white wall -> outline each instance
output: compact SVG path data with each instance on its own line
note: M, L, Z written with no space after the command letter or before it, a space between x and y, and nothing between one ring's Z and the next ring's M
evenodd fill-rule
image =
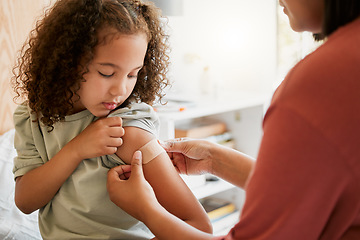
M276 0L228 0L224 1L212 0L184 0L184 16L169 17L172 51L171 56L172 64L170 75L173 82L173 87L170 92L194 96L201 91L198 87L205 66L209 66L209 77L216 84L216 89L222 92L254 91L267 93L272 90L272 85L275 80L276 68Z
M14 94L10 84L10 80L13 75L12 70L19 50L28 36L30 31L35 25L35 20L39 18L43 11L43 8L49 6L51 0L34 0L30 1L20 0L15 1L13 0L0 0L0 114L0 135L13 127L13 121L12 114L16 107L13 101Z

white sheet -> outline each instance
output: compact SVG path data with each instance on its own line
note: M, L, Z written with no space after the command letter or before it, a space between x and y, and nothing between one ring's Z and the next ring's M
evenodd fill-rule
M38 226L38 213L37 211L29 215L25 215L15 206L14 199L14 194L15 184L12 171L13 165L13 159L16 154L16 152L13 146L14 133L14 129L13 129L0 136L0 239L7 240L30 240L41 239Z

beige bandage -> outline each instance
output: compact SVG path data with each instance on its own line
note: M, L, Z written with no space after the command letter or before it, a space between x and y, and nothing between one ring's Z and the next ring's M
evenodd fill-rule
M153 139L147 143L139 149L142 153L143 164L147 164L148 163L162 153L166 151L161 147L157 141L157 139Z

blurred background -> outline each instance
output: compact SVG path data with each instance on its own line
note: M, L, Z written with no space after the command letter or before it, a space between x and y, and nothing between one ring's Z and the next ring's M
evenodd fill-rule
M212 0L152 0L156 5L162 8L168 27L167 31L170 35L170 42L172 50L170 57L172 63L169 74L173 87L167 90L169 96L189 100L206 97L213 99L224 99L247 92L259 93L270 98L274 90L283 79L288 70L308 53L318 46L314 43L310 34L301 34L291 31L286 17L279 6L277 0L226 0L222 1ZM1 114L0 119L5 129L10 128L12 124L10 119L15 105L6 100L13 96L9 86L9 81L12 74L11 70L19 49L45 8L49 7L54 0L0 0L0 110Z
M228 0L219 2L215 0L152 0L156 5L163 9L163 13L168 19L168 31L172 48L171 57L172 64L169 76L173 83L173 88L169 90L169 94L191 99L204 95L220 98L226 97L243 92L254 92L270 96L292 66L317 46L312 39L312 35L308 33L294 33L289 26L287 17L279 6L277 0Z

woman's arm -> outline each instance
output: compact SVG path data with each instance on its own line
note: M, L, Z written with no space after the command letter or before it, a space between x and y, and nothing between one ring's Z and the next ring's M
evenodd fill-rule
M167 211L164 207L160 205L156 198L153 190L149 183L145 180L143 170L141 151L136 151L134 154L130 165L121 165L110 169L108 173L107 186L110 198L115 204L134 217L146 224L153 233L159 240L164 239L181 240L185 239L190 240L208 240L214 237L210 234L199 230L189 225Z
M210 221L206 213L199 202L195 197L176 171L166 153L162 153L148 163L143 166L145 177L152 187L160 204L168 211L196 228L206 232L212 232L212 229ZM123 137L123 145L119 148L117 153L119 157L129 164L130 164L133 154L133 153L155 137L153 135L145 131L135 127L125 127L125 134Z
M121 126L121 118L116 117L99 120L91 124L81 133L67 144L50 160L41 166L30 171L24 175L16 178L15 195L15 202L18 208L23 212L28 214L46 205L55 195L65 181L73 172L83 159L90 158L107 154L113 154L122 143L121 137L124 132Z
M255 164L254 159L236 150L203 140L187 139L177 139L164 142L162 145L168 153L174 165L180 173L191 175L194 174L210 173L219 177L239 187L244 188Z
M244 188L255 165L255 160L248 156L240 152L230 148L219 145L217 145L217 148L210 148L213 157L212 162L212 174L217 176L239 187Z

